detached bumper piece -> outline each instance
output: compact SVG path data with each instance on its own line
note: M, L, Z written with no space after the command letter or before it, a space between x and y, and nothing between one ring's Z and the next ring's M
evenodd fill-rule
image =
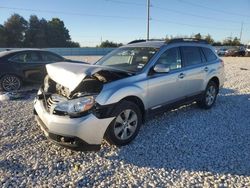
M34 112L35 114L35 118L38 124L45 134L46 137L50 140L56 144L64 147L70 149L78 151L96 151L100 150L101 146L102 145L97 145L89 144L83 140L77 137L66 136L64 135L60 135L52 133L49 132L47 127L46 126L42 121L36 114L36 112Z

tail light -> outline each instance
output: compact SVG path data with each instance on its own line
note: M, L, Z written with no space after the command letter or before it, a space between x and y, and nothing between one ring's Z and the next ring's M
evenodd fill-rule
M221 58L220 61L220 62L224 68L224 62Z

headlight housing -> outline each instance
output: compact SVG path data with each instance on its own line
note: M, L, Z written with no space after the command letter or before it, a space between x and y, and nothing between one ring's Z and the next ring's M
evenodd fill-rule
M95 103L95 99L94 96L84 96L86 97L76 98L78 99L69 100L58 103L54 109L54 110L62 112L65 112L71 116L77 116L83 113L88 111L89 110L93 107Z

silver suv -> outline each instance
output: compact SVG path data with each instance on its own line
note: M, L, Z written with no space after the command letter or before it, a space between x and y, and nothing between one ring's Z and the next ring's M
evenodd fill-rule
M219 89L223 85L224 79L224 66L223 61L219 59L212 47L202 40L174 39L168 42L158 41L148 41L128 44L113 51L109 54L105 56L93 65L79 64L75 64L63 62L46 65L48 75L46 77L43 84L39 90L34 103L34 112L38 123L47 137L56 143L75 150L98 150L104 137L110 143L121 146L129 143L136 137L143 121L149 116L167 109L175 107L188 102L192 102L196 101L199 106L206 109L210 108L214 105Z

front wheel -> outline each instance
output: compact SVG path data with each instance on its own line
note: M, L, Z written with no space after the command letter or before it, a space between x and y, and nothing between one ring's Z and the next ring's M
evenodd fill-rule
M7 75L3 76L0 80L0 85L3 90L8 92L11 91L17 90L20 89L22 83L19 77L18 77L14 75Z
M216 100L218 92L218 88L219 89L217 85L214 81L210 81L207 86L205 92L200 101L197 101L197 104L202 108L206 109L210 109L214 104Z
M109 143L121 146L125 145L132 141L137 135L139 131L140 127L142 123L142 117L141 112L137 105L131 102L127 101L123 101L118 104L118 105L115 110L116 114L116 118L112 121L107 130L105 135L106 139Z

